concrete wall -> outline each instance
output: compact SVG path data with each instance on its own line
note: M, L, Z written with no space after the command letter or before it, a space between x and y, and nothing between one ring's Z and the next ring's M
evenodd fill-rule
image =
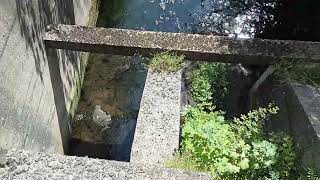
M63 153L67 148L67 142L69 134L68 119L75 106L86 62L86 55L70 51L60 51L46 49L42 41L44 29L48 24L58 24L56 23L86 25L93 20L90 17L90 10L94 10L92 5L96 5L96 0L0 0L0 149L19 148L35 151L42 151L59 153Z
M288 133L293 137L295 146L297 152L297 156L301 161L302 167L313 167L320 168L320 89L305 85L290 83L284 84L280 84L270 78L262 83L254 97L255 107L262 106L274 101L281 111L268 122L268 128L275 131L284 131Z

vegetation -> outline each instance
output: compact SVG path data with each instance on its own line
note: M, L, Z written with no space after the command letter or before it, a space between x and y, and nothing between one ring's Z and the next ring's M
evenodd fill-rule
M223 112L219 111L213 111L207 112L195 107L188 107L185 114L185 123L182 132L182 146L181 150L175 159L171 163L172 166L199 171L208 172L216 179L253 179L258 178L265 179L269 178L278 179L288 179L290 175L290 171L294 168L295 155L293 149L292 139L288 136L283 134L274 134L268 135L263 132L263 127L265 119L278 111L278 108L270 105L266 108L260 108L247 114L228 122L224 119Z
M320 66L318 63L314 63L306 62L302 60L283 60L281 61L275 65L275 73L274 71L275 77L279 80L283 82L292 82L299 83L307 85L319 86L320 84Z
M317 173L315 169L310 168L308 169L300 175L301 176L297 179L300 180L320 180L320 174L319 170Z
M174 159L169 162L168 166L210 173L214 179L291 179L291 173L294 169L295 156L292 139L291 137L283 133L274 133L268 134L264 132L264 125L266 120L272 115L276 114L279 109L275 106L271 104L264 108L260 108L238 118L231 120L226 120L223 111L216 110L216 103L219 103L219 97L215 95L219 93L226 95L225 67L220 64L205 64L200 65L192 74L191 90L193 97L198 105L195 107L187 107L184 114L185 120L182 129L182 137L181 148Z
M212 107L217 105L218 109L222 109L224 99L227 93L226 69L224 64L220 63L201 63L199 67L192 72L191 83L191 93L194 101L202 108L211 109L215 107Z
M181 69L184 57L183 55L179 56L177 54L169 52L163 52L165 53L160 53L155 55L151 60L149 66L151 68L155 71L163 73L166 72L175 72Z

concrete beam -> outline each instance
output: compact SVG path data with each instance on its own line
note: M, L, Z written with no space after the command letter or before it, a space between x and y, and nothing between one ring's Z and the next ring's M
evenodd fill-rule
M274 40L258 39L239 39L220 36L179 33L159 32L130 30L126 29L103 28L67 25L52 25L47 28L44 38L45 44L51 48L64 49L111 54L132 55L137 52L145 56L149 56L157 52L168 51L173 51L179 54L183 54L190 60L219 62L232 63L239 63L259 65L271 64L275 59L283 58L304 59L315 62L319 62L320 58L320 43L316 42Z

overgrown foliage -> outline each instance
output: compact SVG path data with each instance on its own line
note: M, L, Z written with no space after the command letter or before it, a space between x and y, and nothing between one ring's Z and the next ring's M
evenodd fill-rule
M182 136L181 149L174 159L170 161L169 166L203 172L208 172L216 179L291 179L291 173L294 169L295 156L292 138L284 133L275 133L267 134L264 130L265 121L271 116L277 113L279 108L271 104L264 108L260 108L232 120L226 120L223 111L216 110L216 105L223 101L223 97L227 92L226 88L227 84L225 77L225 69L224 65L215 63L213 64L203 63L192 73L191 92L193 97L197 104L197 107L190 107L186 108L184 116L185 120L182 129Z
M316 63L307 62L303 60L282 60L276 64L275 67L275 71L274 73L277 78L281 81L286 82L292 82L299 83L307 85L319 86L320 84L320 64Z
M293 150L292 140L289 136L282 134L276 134L268 135L263 132L264 121L271 115L277 113L278 108L271 105L266 108L260 108L247 114L228 122L224 119L223 112L219 111L206 112L198 108L190 107L186 109L185 118L185 123L182 132L182 147L180 153L171 165L178 167L199 171L210 172L215 179L253 179L260 178L265 179L269 178L284 179L288 179L294 164L295 156Z
M177 54L169 52L163 52L165 53L161 53L154 55L154 56L151 60L149 66L151 68L155 71L163 73L166 72L175 72L181 69L184 57L183 55L179 56Z
M224 99L227 93L226 69L224 64L220 63L201 63L199 67L192 72L191 83L191 91L193 99L199 107L206 109L212 109L216 106L220 109L222 109Z
M318 172L314 169L312 168L307 169L304 173L302 173L298 179L299 180L320 180L320 174L319 170Z

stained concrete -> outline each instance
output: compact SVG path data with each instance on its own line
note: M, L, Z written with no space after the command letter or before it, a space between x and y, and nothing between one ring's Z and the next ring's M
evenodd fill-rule
M264 106L268 103L273 102L280 108L279 113L272 118L267 124L269 130L276 131L283 131L288 133L293 137L298 159L300 160L303 167L313 167L320 168L320 89L311 86L294 83L280 83L269 76L268 78L259 85L257 92L252 94L252 102L253 108Z
M89 18L87 11L91 6L91 0L63 1L65 0L1 0L0 11L0 112L0 149L21 148L36 151L45 151L50 152L63 153L66 147L69 128L68 127L68 118L76 90L80 82L82 71L81 66L80 53L69 51L60 51L53 50L46 52L46 48L42 40L44 30L46 25L56 23L87 25Z
M165 180L169 179L174 180L193 180L197 179L202 180L207 180L211 179L208 175L200 173L196 173L174 169L162 168L146 165L94 159L86 158L56 155L51 155L40 153L32 153L24 151L16 151L14 150L7 153L5 164L0 164L0 179L30 180L35 179L42 179L59 180L63 179L74 180L88 180L113 179L117 180L138 179L149 179L147 180L155 179L159 180L161 179Z
M132 146L131 157L130 162L156 165L163 166L167 160L173 157L173 154L179 149L180 123L180 106L181 84L181 71L174 73L166 73L160 74L149 69L139 111L134 139Z
M240 39L220 36L193 34L146 31L129 30L127 29L99 28L79 26L57 25L48 26L44 39L46 44L52 48L78 50L80 51L118 54L125 55L132 55L137 52L147 56L153 53L167 51L171 51L185 55L186 59L192 60L218 62L233 63L239 63L259 65L264 65L272 63L276 60L281 58L304 59L317 62L320 60L320 42L310 42L283 40L251 39Z

